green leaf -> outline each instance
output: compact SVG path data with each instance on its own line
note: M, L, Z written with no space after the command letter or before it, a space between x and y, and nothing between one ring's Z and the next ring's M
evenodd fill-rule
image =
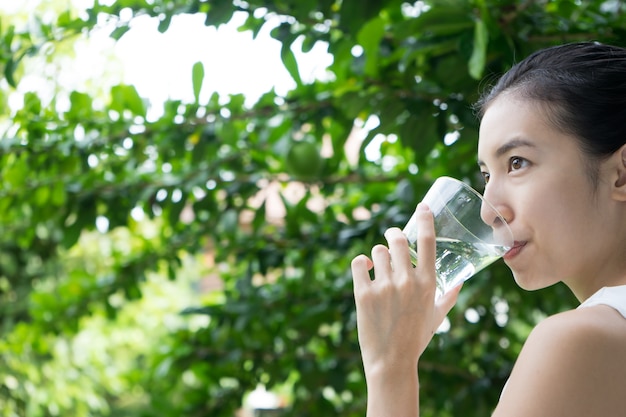
M341 25L346 28L348 32L355 33L369 20L379 13L384 2L378 1L367 1L363 2L353 1L341 1L340 18Z
M222 1L220 2L216 1L214 2L210 2L211 4L209 11L206 14L205 24L208 26L212 25L217 27L228 22L232 18L234 10L230 2Z
M4 74L7 81L10 86L16 88L17 86L14 75L16 67L17 67L17 63L13 61L12 57L6 61L5 65Z
M24 94L24 109L28 111L31 115L40 115L42 108L42 104L39 95L33 92L28 92Z
M192 77L193 91L196 103L199 103L199 98L202 87L204 76L205 75L203 63L199 61L193 65L192 70Z
M71 121L75 121L79 122L91 116L92 108L92 98L87 94L75 91L70 92L70 108L66 115L67 119Z
M247 31L251 31L252 33L253 39L256 39L260 31L265 23L265 19L256 17L252 14L249 14L246 20L243 24L239 26L237 30L240 32Z
M12 189L20 189L26 182L30 171L27 160L26 155L22 153L21 157L16 155L12 158L9 158L7 165L3 169L3 176L2 180L3 188Z
M487 27L483 20L479 19L475 22L474 33L474 44L472 54L468 62L469 72L472 77L477 80L481 78L483 74L486 62L487 49L489 36Z
M65 12L60 13L57 19L57 25L60 27L68 27L73 22L72 18L72 14L70 10L66 10Z
M48 201L50 197L50 189L49 187L41 186L43 187L38 187L34 192L34 199L37 205L39 206L43 206L48 203Z
M439 0L437 2L433 2L432 7L426 11L421 12L418 17L406 21L395 25L393 29L403 38L415 36L422 38L443 38L450 35L458 36L463 32L473 27L472 10L465 1L459 2L446 2Z
M158 25L158 31L161 33L165 33L171 24L172 16L168 14L162 17Z
M121 114L123 114L124 110L128 110L133 114L145 117L146 113L146 107L142 99L139 95L135 87L131 85L116 85L111 88L111 103L110 108L117 111Z
M302 85L302 80L300 76L298 65L295 55L291 48L291 42L283 42L281 49L281 59L285 67L288 71L292 78L293 78L297 85Z
M120 26L116 28L111 32L110 37L116 40L119 40L124 34L130 30L130 27L126 25L122 26Z
M380 43L385 33L385 21L379 17L370 20L362 27L357 36L357 40L364 50L365 58L365 74L372 76L376 76L379 71L379 49Z
M169 209L167 218L170 224L170 225L174 226L179 222L181 213L185 206L187 196L183 192L183 196L180 201L174 202L169 202Z

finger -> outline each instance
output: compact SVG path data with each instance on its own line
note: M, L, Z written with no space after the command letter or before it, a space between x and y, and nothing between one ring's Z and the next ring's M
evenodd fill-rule
M372 258L374 266L374 279L382 279L389 278L392 272L391 259L390 254L388 248L383 245L376 245L372 250Z
M427 205L423 203L418 204L416 212L418 233L417 244L418 248L418 266L422 268L422 271L427 272L434 271L435 267L436 249L434 222L433 215Z
M373 265L371 260L366 256L361 254L354 258L351 263L351 268L353 280L353 285L355 293L362 290L365 286L371 282L369 271Z
M413 274L413 268L410 257L409 251L408 240L402 231L398 228L389 228L385 233L385 238L387 239L391 256L391 260L394 272L399 276L410 278Z

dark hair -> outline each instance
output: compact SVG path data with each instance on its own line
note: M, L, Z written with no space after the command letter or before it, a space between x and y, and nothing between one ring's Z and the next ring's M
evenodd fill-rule
M499 79L496 85L475 104L480 118L494 99L504 92L513 92L521 98L536 100L546 106L548 121L557 128L577 138L582 151L591 157L592 161L598 161L608 157L626 143L626 49L594 42L585 42L560 45L537 51L515 65Z

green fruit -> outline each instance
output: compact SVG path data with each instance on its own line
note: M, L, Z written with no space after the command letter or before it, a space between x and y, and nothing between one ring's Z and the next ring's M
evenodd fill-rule
M323 163L323 159L320 154L318 146L314 143L306 141L294 141L290 146L287 152L285 162L288 173L297 178L310 180L318 177L321 171Z

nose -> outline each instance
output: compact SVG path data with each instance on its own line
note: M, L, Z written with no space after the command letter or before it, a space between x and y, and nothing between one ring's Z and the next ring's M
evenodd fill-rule
M483 200L480 213L482 221L491 227L491 238L497 244L507 248L513 247L514 243L514 238L511 230L508 226L508 224L511 220L506 215L506 214L499 211L489 201ZM502 205L498 207L506 208L507 207Z
M513 220L514 215L509 205L504 203L504 199L503 194L496 189L495 184L491 184L491 180L483 194L483 203L481 207L481 218L485 223L495 229L502 225L503 221L510 224Z
M498 212L488 201L483 201L481 207L480 215L483 222L495 229L502 221Z

